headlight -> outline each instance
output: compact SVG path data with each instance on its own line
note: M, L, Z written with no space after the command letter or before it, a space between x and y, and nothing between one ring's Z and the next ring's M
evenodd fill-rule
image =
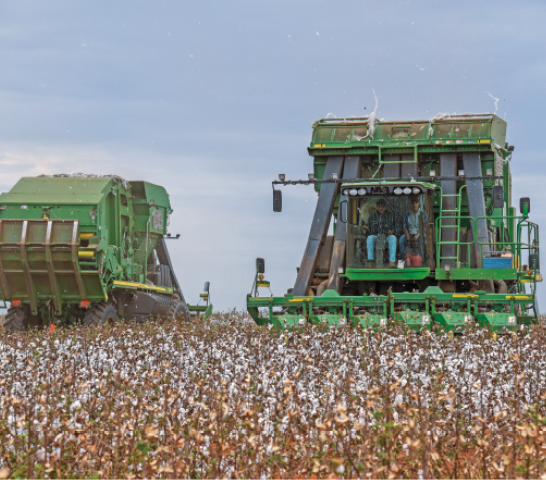
M360 188L358 191L358 195L361 195L362 196L367 194L367 190L364 188Z
M414 187L412 191L414 195L415 194L420 194L421 191L420 190L418 187Z
M404 192L403 191L400 187L396 187L394 190L394 194L396 195L400 195Z
M508 319L508 324L513 325L517 324L516 323L516 316L509 316Z
M404 187L404 191L403 189L404 194L408 195L412 193L412 192L411 188L407 187L405 189Z
M345 196L349 196L349 189L344 189L346 190L343 190L342 194Z
M423 315L422 318L422 324L424 325L428 324L430 320L430 316L428 315Z
M356 196L358 192L357 191L356 189L351 189L349 192L350 195L352 196Z

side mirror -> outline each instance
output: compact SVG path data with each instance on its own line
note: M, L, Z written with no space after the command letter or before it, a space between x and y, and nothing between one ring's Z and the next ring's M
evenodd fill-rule
M520 198L520 213L523 215L528 215L530 212L530 198L528 197L522 197L524 198Z
M347 200L343 200L339 205L340 211L340 221L344 223L347 223Z
M256 261L256 265L257 273L262 274L266 273L265 272L265 260L262 258L257 258Z
M493 185L493 207L496 208L503 208L504 206L504 193L503 186L499 185L495 185L494 187Z
M206 281L208 282L205 282L203 290L205 291L203 292L209 293L210 286L210 282Z
M281 212L282 210L282 191L280 190L275 190L274 188L273 193L273 211L276 212Z

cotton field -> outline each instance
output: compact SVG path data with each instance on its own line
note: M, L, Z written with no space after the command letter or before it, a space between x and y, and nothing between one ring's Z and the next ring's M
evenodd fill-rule
M349 328L324 330L307 327L297 332L281 332L257 327L240 314L217 316L213 322L193 325L172 324L118 325L98 330L85 329L36 331L21 335L0 335L0 477L175 478L187 477L282 478L463 478L546 477L546 325L509 335L495 335L482 330L472 331L463 336L369 332Z

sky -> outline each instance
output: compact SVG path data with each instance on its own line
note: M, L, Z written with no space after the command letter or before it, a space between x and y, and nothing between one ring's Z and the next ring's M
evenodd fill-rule
M495 112L508 122L507 141L516 147L511 164L514 175L514 198L531 197L531 219L546 230L546 169L543 162L543 117L546 105L546 28L546 4L542 1L314 1L164 1L0 0L0 191L8 191L21 176L75 172L116 174L130 180L145 180L165 186L172 202L171 232L182 236L168 245L187 301L195 304L204 282L211 281L211 299L216 310L243 309L252 285L256 257L264 257L273 294L282 296L293 283L306 244L316 200L312 187L285 187L283 213L272 213L271 182L281 172L291 179L305 178L312 169L312 158L308 156L312 122L331 113L340 117L371 113L378 98L377 117L387 120L428 119L439 113ZM540 287L542 310L546 311L546 288Z

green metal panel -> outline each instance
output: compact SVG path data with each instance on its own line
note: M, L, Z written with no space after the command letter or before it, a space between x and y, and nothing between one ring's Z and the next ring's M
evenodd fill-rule
M486 312L476 314L476 319L480 325L487 328L492 331L498 332L509 331L513 331L517 329L517 318L514 314L506 313Z
M358 281L393 281L416 280L421 280L428 277L430 274L430 269L425 267L413 267L401 269L396 268L386 269L359 269L347 268L345 274L340 276Z
M472 315L467 312L445 311L441 312L438 312L433 315L434 322L442 327L446 332L462 333L468 324L470 324L473 320Z
M404 311L392 313L392 317L395 322L401 323L405 325L407 329L420 332L423 329L430 330L432 325L430 313L426 312L415 311L409 310Z
M107 194L112 182L112 177L88 177L84 178L76 177L22 177L9 192L0 194L0 206L17 204L18 205L36 205L41 206L70 204L75 205L97 205L103 196Z
M435 272L435 278L438 280L511 280L517 280L518 277L518 273L517 269L504 269L496 268L492 269L478 268L473 269L471 268L461 268L459 269L452 269L448 272L442 269L437 269Z

